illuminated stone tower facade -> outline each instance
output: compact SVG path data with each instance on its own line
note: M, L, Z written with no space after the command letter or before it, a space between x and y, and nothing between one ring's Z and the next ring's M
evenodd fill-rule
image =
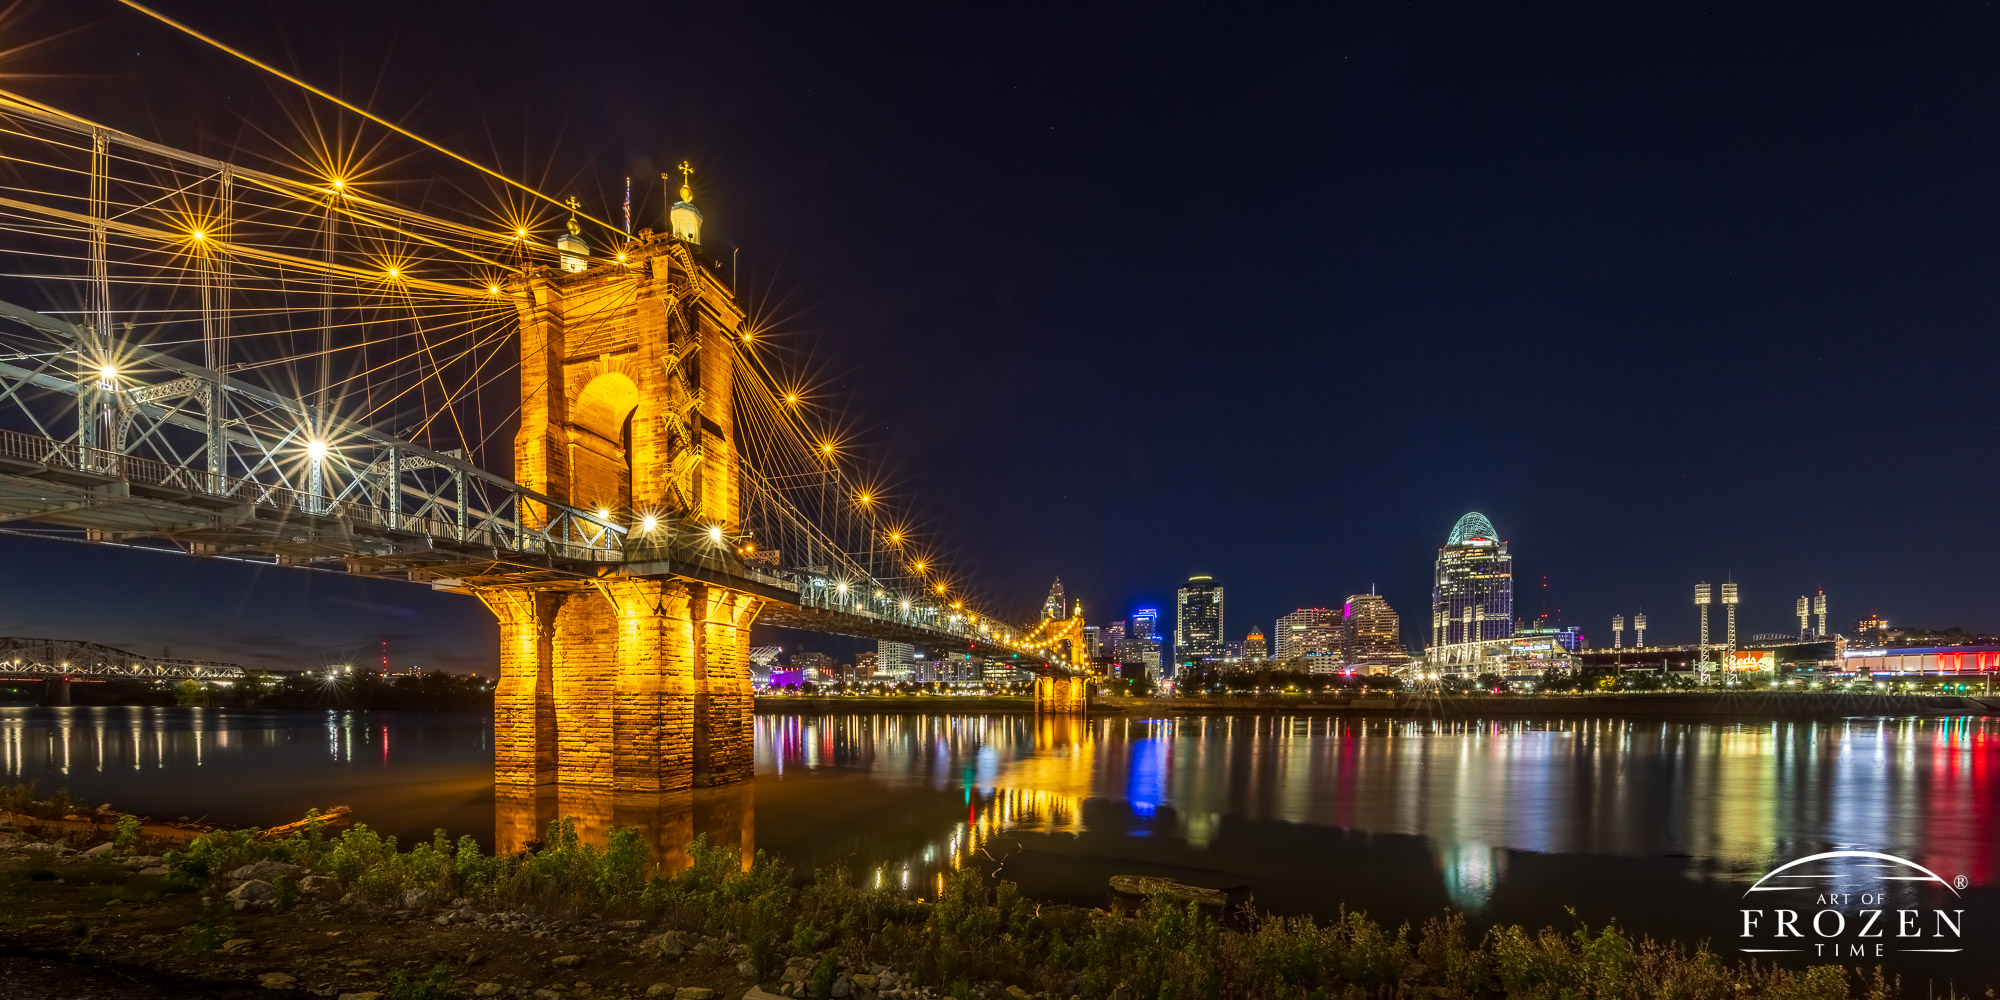
M521 424L516 438L514 479L526 487L628 527L627 556L645 558L649 533L717 528L733 535L738 521L738 470L732 416L733 341L745 317L703 251L685 177L671 238L644 233L611 259L592 258L583 269L541 269L510 288L520 313ZM495 779L502 787L556 784L650 792L748 779L752 771L749 634L759 601L747 594L674 576L635 576L620 568L591 580L530 578L472 588L501 622L502 675L495 697ZM528 503L521 516L531 524L544 513Z

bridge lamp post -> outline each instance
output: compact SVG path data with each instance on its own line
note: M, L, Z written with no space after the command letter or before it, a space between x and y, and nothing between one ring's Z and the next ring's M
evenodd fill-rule
M321 441L315 440L308 443L307 450L310 459L308 478L308 512L317 514L322 513L320 500L324 485L324 475L323 471L324 459L328 452L328 445Z

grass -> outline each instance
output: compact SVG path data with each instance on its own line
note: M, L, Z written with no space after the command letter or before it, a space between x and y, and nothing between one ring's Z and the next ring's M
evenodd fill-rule
M1036 904L1010 884L967 872L949 878L940 897L929 903L858 885L841 869L822 870L805 879L760 851L747 866L737 851L695 840L687 868L668 873L651 864L636 829L613 829L602 847L582 842L570 820L556 821L538 850L507 856L484 855L473 838L435 837L407 848L359 824L335 836L313 828L284 840L260 841L249 831L209 832L163 858L178 883L221 887L226 871L267 858L299 864L366 898L396 905L408 889L427 889L435 901L465 897L484 909L529 909L542 914L648 918L663 928L734 937L767 980L793 956L806 959L812 993L827 996L838 964L856 968L879 962L942 994L967 998L992 981L1087 1000L1326 1000L1352 997L1519 998L1523 1000L1634 1000L1638 998L1816 1000L1941 996L1932 990L1905 992L1896 981L1831 965L1796 970L1723 958L1705 948L1633 937L1615 926L1557 929L1499 926L1474 939L1459 914L1443 914L1417 928L1385 926L1359 912L1324 918L1246 914L1225 926L1204 910L1155 897L1135 916ZM229 908L211 904L186 923L175 950L204 955L231 935ZM398 978L388 995L404 1000L445 997L452 985L442 965L421 979ZM18 873L0 891L31 889Z

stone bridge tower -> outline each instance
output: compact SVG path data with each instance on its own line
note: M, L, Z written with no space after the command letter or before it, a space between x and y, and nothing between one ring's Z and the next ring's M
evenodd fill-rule
M745 316L699 243L701 218L684 177L669 237L647 232L608 256L591 257L575 226L558 241L562 267L534 271L510 287L520 313L521 421L515 444L515 481L558 501L597 512L629 529L627 549L643 550L651 532L737 531L739 482L732 413L733 344ZM554 784L644 792L746 780L752 771L749 629L759 610L757 597L718 586L670 576L634 576L617 569L590 580L521 579L472 586L501 623L501 677L495 696L496 782L504 788Z

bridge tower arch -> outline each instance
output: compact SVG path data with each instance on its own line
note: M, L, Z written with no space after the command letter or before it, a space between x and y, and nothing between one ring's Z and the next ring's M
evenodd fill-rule
M529 272L507 288L519 311L521 417L515 443L514 480L558 502L598 512L626 529L626 559L671 550L671 539L715 531L734 536L740 517L732 405L734 342L745 316L698 242L698 231L662 237L647 231L612 255ZM609 564L593 580L534 578L471 586L495 615L502 629L502 676L496 692L496 782L507 787L558 785L650 792L746 780L752 774L749 630L761 605L759 597L667 570L658 562ZM524 521L542 516L525 502Z

